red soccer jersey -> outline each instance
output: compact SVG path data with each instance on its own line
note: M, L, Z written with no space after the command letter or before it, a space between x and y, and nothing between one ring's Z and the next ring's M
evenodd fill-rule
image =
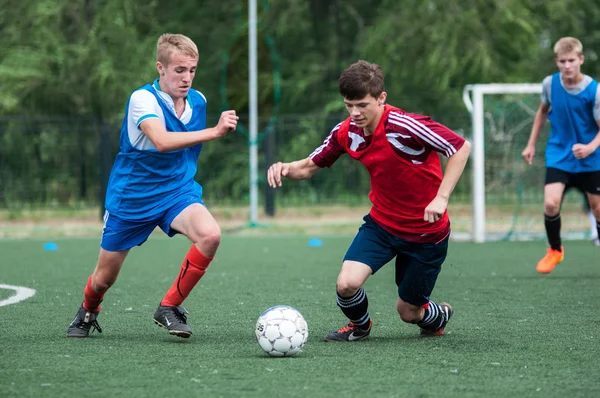
M371 217L389 233L410 241L421 242L436 242L446 237L451 229L447 211L437 222L429 223L423 219L425 209L437 194L442 178L441 164L438 153L450 157L464 145L464 139L446 127L427 116L407 113L400 109L385 104L384 112L373 134L369 136L365 136L362 128L357 127L349 118L336 126L322 144L309 156L318 167L330 167L343 153L347 153L353 158L362 162L369 172L371 180L371 190L368 196L373 205L370 212Z

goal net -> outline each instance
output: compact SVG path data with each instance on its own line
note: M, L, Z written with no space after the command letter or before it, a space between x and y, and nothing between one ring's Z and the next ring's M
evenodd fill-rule
M540 103L541 84L478 84L465 86L463 99L472 117L472 149L471 160L472 186L472 231L469 238L477 242L492 240L522 240L545 239L543 216L543 191L545 172L544 153L549 132L549 122L545 125L536 148L536 156L532 165L528 165L520 156L527 143L535 114ZM584 196L575 189L566 193L562 209L562 236L566 239L584 239L590 236L589 220L584 208Z

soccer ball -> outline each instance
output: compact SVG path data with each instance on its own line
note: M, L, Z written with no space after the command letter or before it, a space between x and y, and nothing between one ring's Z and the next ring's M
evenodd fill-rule
M259 345L268 355L276 357L292 356L300 352L307 340L308 336L308 329L306 321L299 311L289 306L283 305L279 305L268 309L260 315L256 324L255 334Z

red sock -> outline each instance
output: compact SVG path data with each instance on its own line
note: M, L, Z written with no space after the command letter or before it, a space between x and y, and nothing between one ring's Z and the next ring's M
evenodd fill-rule
M213 258L208 258L201 253L195 245L192 245L181 266L180 273L167 293L161 302L160 306L180 306L184 300L202 277Z
M83 306L86 311L93 312L99 312L101 308L100 303L103 301L104 293L99 293L94 290L92 286L92 275L88 279L87 284L84 290L84 299Z

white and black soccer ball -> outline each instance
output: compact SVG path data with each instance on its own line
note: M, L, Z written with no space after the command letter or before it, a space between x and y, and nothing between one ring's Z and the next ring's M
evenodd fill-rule
M271 356L277 357L292 356L301 351L307 340L308 336L308 329L306 321L299 311L289 306L283 305L279 305L268 309L260 315L256 324L255 332L258 343L264 352Z

